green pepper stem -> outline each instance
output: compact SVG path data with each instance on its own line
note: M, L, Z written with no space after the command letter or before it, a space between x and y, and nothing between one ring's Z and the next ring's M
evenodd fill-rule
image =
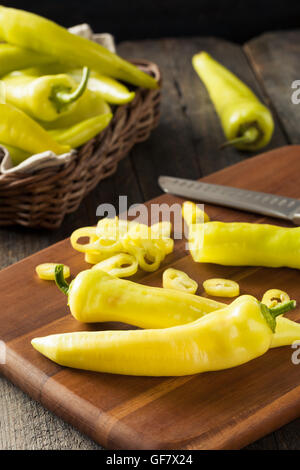
M292 301L285 302L268 309L274 318L287 312L295 308L296 306L296 301L294 300L290 300Z
M252 144L256 142L260 135L260 133L257 127L249 127L243 134L242 136L236 138L223 143L220 147L220 149L240 143L248 144Z
M275 333L276 327L276 317L285 313L296 307L296 301L293 300L283 303L271 308L267 307L264 303L260 303L261 311L267 323L271 329L273 333Z
M51 97L49 99L53 102L59 112L63 107L64 107L79 99L85 91L87 87L90 71L88 67L83 68L82 76L81 80L77 88L72 92L70 92L70 88L64 87L55 87L53 88Z
M56 284L61 291L66 295L68 295L69 291L69 285L65 280L63 271L64 269L64 265L60 264L55 267L55 280Z

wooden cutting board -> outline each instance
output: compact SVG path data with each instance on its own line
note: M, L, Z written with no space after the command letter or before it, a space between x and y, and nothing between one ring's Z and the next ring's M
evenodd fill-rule
M229 370L177 378L131 377L74 370L61 367L42 356L31 347L30 340L34 337L57 333L91 329L127 328L125 325L109 323L93 325L80 324L69 314L66 299L52 282L40 281L33 270L37 264L48 261L62 262L70 265L73 276L87 267L81 254L74 251L66 239L0 272L0 288L1 308L0 337L7 345L6 364L0 366L0 372L41 403L107 448L118 449L239 449L300 415L300 367L291 362L292 349L288 347L273 349L261 357L246 364ZM139 273L134 280L150 285L161 286L162 271L168 266L182 269L199 282L199 294L203 280L212 277L224 277L238 280L242 292L260 297L268 288L279 288L285 290L300 303L300 274L297 270L248 267L228 267L194 263L187 252L183 241L176 241L174 254L169 255L159 271L151 274ZM204 178L203 181L228 185L300 198L300 146L288 146L249 159ZM211 218L224 221L281 222L255 215L212 206L205 206ZM165 195L154 200L170 204L182 200ZM293 319L300 320L300 307L288 315Z

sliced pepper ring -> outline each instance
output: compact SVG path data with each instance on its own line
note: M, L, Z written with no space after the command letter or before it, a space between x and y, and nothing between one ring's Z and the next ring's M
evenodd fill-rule
M36 266L35 270L39 278L43 280L55 280L55 268L60 264L58 263L43 263L41 264ZM63 275L64 279L70 277L70 269L67 265L62 265L63 267Z
M279 289L268 289L264 294L261 302L267 306L267 307L272 308L280 304L282 304L290 301L290 297L289 296L286 292Z
M181 291L192 294L195 294L198 288L198 283L194 280L189 277L185 272L171 268L169 268L164 271L163 276L163 288L172 289Z
M236 281L220 278L213 278L207 280L203 282L203 287L205 291L208 295L219 297L235 297L239 295L239 285Z
M128 277L133 275L137 272L138 268L138 263L135 257L129 254L123 253L119 253L96 264L90 269L97 270L101 270L107 272L113 276L120 277L118 278L124 277Z

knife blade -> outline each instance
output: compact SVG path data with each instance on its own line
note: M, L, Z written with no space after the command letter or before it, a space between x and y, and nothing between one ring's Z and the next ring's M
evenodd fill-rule
M273 217L291 221L296 225L300 225L300 200L298 199L261 192L208 183L175 177L164 176L160 176L158 180L158 184L164 192L190 199L197 200L206 203L213 204Z

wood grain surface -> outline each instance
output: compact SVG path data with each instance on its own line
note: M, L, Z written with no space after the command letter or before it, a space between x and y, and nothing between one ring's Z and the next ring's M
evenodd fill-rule
M291 143L300 143L300 129L298 125L300 114L299 106L290 104L291 82L299 77L300 31L274 33L261 36L242 47L220 39L208 38L170 39L120 43L119 54L129 58L144 58L158 62L164 76L161 123L148 141L135 147L127 159L120 163L117 173L110 179L102 182L83 202L77 212L68 216L59 230L52 232L44 230L30 230L17 227L0 229L0 269L67 237L77 227L96 223L96 208L102 201L117 205L119 193L127 195L129 204L141 202L161 194L156 178L161 174L194 178L198 178L237 162L245 161L254 154L241 153L234 149L219 150L218 145L223 137L217 116L204 88L193 71L188 55L202 49L207 50L236 73L258 93L273 109L276 121L275 134L268 149ZM0 449L100 449L96 443L54 415L2 376L0 380ZM250 445L248 449L300 449L300 420L292 423ZM288 180L281 183L282 194L288 185Z
M7 347L6 363L0 369L5 376L46 407L107 448L114 449L231 449L240 448L297 417L300 412L300 369L291 362L292 348L286 347L270 350L263 356L244 365L229 370L176 378L131 377L63 368L42 356L31 347L30 341L33 337L63 332L131 327L125 325L110 323L91 325L78 323L69 313L65 298L52 282L40 281L34 273L34 267L41 262L58 260L70 266L74 275L87 267L82 254L75 252L66 239L0 272L1 300L1 336ZM162 271L168 266L183 270L199 282L201 292L202 281L210 277L224 277L238 280L242 293L250 293L260 299L265 290L279 285L295 299L300 297L298 270L251 267L233 267L194 263L185 248L185 239L175 242L175 249L156 273L139 273L131 279L149 285L161 286ZM296 197L300 197L297 174L300 170L300 146L287 146L245 161L204 178L205 181ZM206 209L213 220L275 222L260 216L207 205ZM151 202L171 204L182 200L165 194ZM300 320L300 309L288 315L293 319ZM283 181L290 181L286 187Z

